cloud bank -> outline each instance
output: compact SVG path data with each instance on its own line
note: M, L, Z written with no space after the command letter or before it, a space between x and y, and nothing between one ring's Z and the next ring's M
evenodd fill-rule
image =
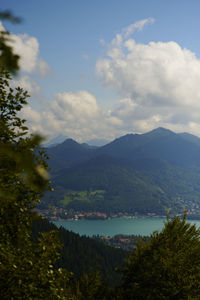
M88 139L97 138L105 138L110 139L114 138L119 130L122 123L117 117L113 116L107 111L101 108L97 103L95 96L86 91L80 91L76 92L65 92L56 94L55 99L43 110L40 113L29 106L24 107L21 114L28 122L31 131L41 133L45 136L49 137L55 136L61 133L80 141L84 141Z
M96 69L105 87L115 90L122 98L112 111L112 115L121 119L125 128L140 132L159 126L164 126L173 129L189 131L199 135L200 113L200 91L199 87L200 81L200 61L193 52L188 49L183 48L174 41L166 42L151 42L147 44L138 43L132 38L128 38L135 28L143 28L143 24L154 23L148 19L131 25L124 30L114 38L108 46L106 57L98 60L96 65Z
M56 94L54 100L39 113L31 107L26 107L23 112L24 117L28 120L32 131L38 131L47 136L51 137L61 133L65 134L79 141L83 141L93 138L102 138L111 139L129 132L135 132L142 133L160 126L168 128L176 132L189 132L199 136L200 132L200 61L192 51L182 47L174 41L162 42L137 43L131 36L136 31L142 31L146 25L154 24L154 19L149 18L137 22L123 29L120 33L116 35L108 45L102 39L101 44L107 48L106 55L97 61L96 66L97 73L105 88L112 89L119 94L119 100L109 110L100 107L95 96L87 91L78 91L73 93L68 91ZM24 47L23 57L21 61L22 68L26 68L27 72L32 72L38 68L38 63L42 66L38 53L39 46L36 39L25 36L16 37L16 42L19 50ZM28 86L29 80L24 78L24 85ZM49 68L44 62L42 69Z

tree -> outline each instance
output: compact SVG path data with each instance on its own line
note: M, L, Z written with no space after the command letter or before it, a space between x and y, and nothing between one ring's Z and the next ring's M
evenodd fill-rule
M4 69L14 74L16 74L19 69L19 59L20 59L19 55L15 54L11 45L12 44L12 40L10 37L10 33L0 27L0 72L3 68ZM13 23L20 23L21 19L17 17L14 16L11 12L7 11L0 11L0 19L12 22Z
M171 220L168 219L163 229L160 233L156 232L152 234L148 242L142 241L138 243L136 251L131 254L127 261L126 267L123 272L123 283L119 291L119 299L143 299L147 300L166 299L199 299L200 291L200 229L196 229L195 225L192 225L186 222L186 214L183 219L175 217Z
M55 231L47 233L43 233L38 240L33 242L31 238L31 224L37 217L33 209L41 196L43 191L50 189L48 175L46 171L47 167L46 161L47 157L44 151L39 146L42 139L40 136L28 134L28 129L25 125L25 120L19 117L19 113L23 106L27 104L28 93L18 86L15 90L9 86L11 78L8 72L16 74L19 69L19 56L15 54L12 47L9 33L4 29L0 31L0 293L1 299L76 299L72 294L69 282L71 278L71 274L65 270L61 269L55 270L54 264L59 257L60 242ZM0 12L0 19L7 20L17 24L21 19L15 17L9 12Z
M106 300L111 300L112 298L112 290L108 288L108 286L102 282L102 279L98 271L93 273L89 273L89 274L84 273L77 284L77 286L75 290L75 294L76 294L79 300Z
M41 137L28 134L28 129L25 125L25 120L19 117L19 113L22 108L27 102L28 93L19 87L15 89L10 87L10 75L5 71L1 71L0 74L0 287L1 299L75 299L72 295L69 284L71 275L65 270L61 269L55 270L53 265L58 258L58 251L61 246L56 234L57 232L43 233L37 242L31 241L31 233L30 226L36 215L33 211L34 206L38 202L44 190L49 189L49 181L47 171L46 154L40 147Z

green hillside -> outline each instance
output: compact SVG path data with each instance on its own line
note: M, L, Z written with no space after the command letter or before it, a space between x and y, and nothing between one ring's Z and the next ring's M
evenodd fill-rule
M73 141L69 140L53 148L49 149L50 160L52 155L52 181L55 192L46 194L42 201L41 207L55 206L59 207L72 208L76 210L95 210L107 212L113 212L126 211L132 213L145 213L152 212L160 214L165 214L170 210L175 213L181 212L186 208L189 210L194 208L197 212L199 208L200 190L199 186L200 178L200 146L196 143L186 139L180 135L159 127L158 129L142 135L136 135L130 134L122 137L102 147L95 149L89 149L84 146ZM60 163L56 163L59 159Z

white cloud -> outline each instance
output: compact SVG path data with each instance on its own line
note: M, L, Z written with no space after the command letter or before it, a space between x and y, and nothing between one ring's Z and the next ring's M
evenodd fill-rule
M79 141L83 141L98 137L109 139L131 132L143 133L160 126L168 128L174 131L182 132L184 131L199 135L200 131L200 91L199 87L200 77L200 61L193 52L188 49L183 48L175 42L151 42L147 44L138 43L129 36L136 30L142 30L145 25L153 23L155 21L149 18L132 24L117 34L107 47L107 55L97 61L96 68L97 72L105 86L114 90L121 98L114 106L107 110L100 107L95 96L87 91L68 92L58 93L55 99L38 112L29 106L24 109L22 113L24 118L28 120L31 130L39 132L46 136L51 137L62 133ZM21 40L21 44L25 44L25 49L31 49L24 52L27 60L30 54L32 62L29 66L30 72L36 72L44 75L49 72L48 67L38 56L39 46L31 38L30 43L26 43L27 37ZM22 77L23 85L32 93L37 93L38 86L27 77ZM101 43L105 45L104 39Z
M123 29L123 33L125 37L126 38L130 37L136 30L141 31L142 31L144 26L148 24L152 24L156 21L155 20L154 18L148 18L146 19L140 20L134 23Z
M40 112L38 112L29 106L25 107L22 112L23 118L27 119L31 131L40 133L46 136L51 137L62 133L79 141L84 141L93 138L106 138L111 139L115 137L122 123L120 119L99 107L96 100L95 96L86 91L79 91L74 93L70 92L58 93L54 101Z
M20 56L20 62L19 60L21 72L22 71L26 72L31 74L34 70L36 72L43 77L47 74L49 73L50 69L49 65L44 60L40 58L39 53L39 43L37 39L37 38L29 36L30 35L24 34L17 35L11 33L10 35L11 41L10 43L14 50L14 52Z
M44 78L46 76L50 73L50 67L47 62L42 59L39 55L39 43L37 39L26 34L21 34L17 35L10 32L8 44L13 48L14 53L19 55L20 57L19 61L20 71L17 77L14 81L14 85L20 86L27 90L33 96L39 95L40 89L39 85L36 82L32 77L33 73L38 77ZM0 22L0 30L3 31L6 30Z
M39 48L39 44L36 38L32 37L27 36L29 35L24 34L22 35L12 35L11 37L13 40L13 47L15 51L20 57L20 66L23 71L30 72L34 69L36 65Z
M40 92L40 87L35 81L30 78L30 76L26 75L23 75L19 76L19 79L16 79L11 82L11 84L13 87L17 87L18 86L23 87L24 90L27 90L30 95L34 97L34 96L38 96Z
M154 22L152 19L146 19L150 21L143 20L128 27L123 31L124 35L118 33L108 46L107 56L97 61L96 68L98 74L102 80L104 86L111 88L123 98L113 107L111 115L120 119L123 123L122 128L133 131L142 132L160 126L166 127L174 130L176 127L179 132L187 129L195 134L199 131L200 117L200 91L199 87L200 77L200 61L193 52L188 49L183 48L177 43L172 41L168 42L151 42L147 44L138 43L133 39L125 39L136 29L142 29L145 24Z
M41 77L44 78L51 73L51 69L47 62L40 58L38 58L37 61L35 68L36 73Z
M75 93L70 92L58 93L56 96L57 100L52 103L52 108L54 112L61 120L66 118L66 117L71 119L73 118L76 122L78 117L81 120L87 118L94 118L99 114L100 110L97 104L95 97L91 94L86 91L79 91Z
M50 138L61 133L81 142L93 138L105 138L109 140L113 139L118 136L131 132L136 132L141 133L149 131L157 127L162 126L172 130L182 132L184 131L199 135L200 123L200 115L198 111L190 110L187 108L182 108L182 110L174 110L170 107L163 107L161 111L159 107L147 107L133 102L131 98L125 98L120 100L109 110L102 109L97 102L95 96L86 91L79 91L74 93L70 92L66 92L57 94L55 100L39 112L28 106L24 108L22 114L23 118L27 119L31 131L40 133Z
M122 28L122 32L115 35L110 44L107 45L108 47L107 55L112 58L118 59L123 57L124 55L122 49L124 45L124 40L125 40L133 34L136 30L138 31L142 31L144 26L148 24L153 24L155 20L152 18L148 18L136 22L123 29ZM102 45L105 45L105 41L101 39L101 41L100 39Z
M39 43L36 37L32 37L27 34L16 34L10 33L9 38L8 44L13 48L14 52L20 56L19 62L20 66L20 69L25 72L30 73L36 70L42 77L49 73L50 68L47 62L46 62L42 59L39 56ZM0 21L0 31L5 31L5 29L2 23Z
M24 71L29 73L30 72L35 68L37 61L38 54L39 50L39 44L36 38L32 37L30 37L26 34L21 35L17 35L11 34L11 38L13 41L12 45L16 54L20 55L20 68Z
M177 43L173 42L164 43L160 42L151 42L148 44L138 44L133 40L129 40L124 43L124 47L128 50L128 54L123 53L120 58L109 54L107 59L102 59L97 62L97 71L106 85L115 89L122 95L126 97L131 97L134 101L149 105L164 105L168 104L187 105L191 105L191 97L193 104L200 106L200 92L198 88L200 77L200 60L190 51L186 49L182 49Z

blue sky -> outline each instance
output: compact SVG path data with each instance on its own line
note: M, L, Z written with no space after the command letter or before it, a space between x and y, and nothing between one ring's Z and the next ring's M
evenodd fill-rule
M21 56L21 72L15 80L15 84L19 84L28 89L31 95L30 105L24 109L23 116L27 119L31 130L40 132L49 138L62 133L79 141L83 141L93 138L105 138L109 140L124 134L132 132L142 133L157 127L162 126L178 132L186 131L200 136L200 40L199 36L200 24L199 12L200 4L199 0L136 0L128 1L114 0L106 1L84 0L35 1L15 0L2 0L0 6L2 10L11 10L14 14L23 18L23 22L18 25L13 25L6 22L2 25L13 34L13 47Z

